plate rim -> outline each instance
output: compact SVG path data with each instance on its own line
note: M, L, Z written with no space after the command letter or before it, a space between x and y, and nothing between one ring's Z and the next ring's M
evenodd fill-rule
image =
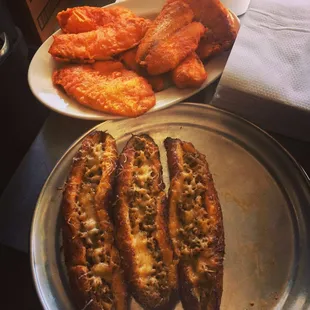
M73 118L87 120L101 121L106 120L115 120L131 118L132 117L121 116L109 114L99 111L90 108L86 106L82 106L83 109L89 110L90 116L81 111L77 115L69 111L56 108L55 105L48 103L40 97L38 93L35 89L35 85L32 81L32 69L40 54L40 50L53 36L61 31L61 29L58 29L47 38L40 46L32 58L28 68L27 77L28 84L31 91L35 98L42 104L47 108L55 112L68 117ZM175 88L177 90L181 91L188 90L188 94L182 95L171 100L166 104L162 107L156 109L157 99L155 104L156 105L149 110L144 114L153 113L162 110L186 100L192 96L203 90L213 83L216 82L224 71L225 66L228 60L230 51L224 52L210 60L214 60L212 61L220 60L220 58L225 56L226 58L223 62L223 69L216 73L212 79L208 82L208 76L201 87L197 88L178 89L173 85L163 91ZM236 14L233 11L229 10L233 18L237 32L241 28L240 20ZM109 4L103 7L117 6L128 3L133 3L140 0L124 0L126 1L117 2ZM58 94L57 95L60 99L64 100L63 97ZM156 94L160 93L159 91L158 93L154 93L156 98ZM64 95L69 97L65 92ZM75 99L69 98L71 99L76 101ZM76 103L80 105L77 101ZM71 104L67 103L69 105Z
M125 121L127 120L108 120L110 121L102 122L94 126L78 137L67 149L54 166L43 186L38 197L31 223L30 236L30 260L32 276L34 281L35 288L41 303L44 309L50 309L48 304L46 304L46 295L41 288L40 281L38 275L37 269L35 264L36 256L34 252L35 242L34 234L35 234L37 218L39 214L39 207L44 193L56 169L58 169L61 163L75 145L79 144L84 137L99 127L104 123L106 127L113 126L113 122ZM186 102L172 108L177 110L179 107L186 106L205 109L208 110L214 110L227 115L230 117L234 118L253 128L261 135L273 143L276 148L281 151L286 158L289 159L293 166L297 171L300 178L304 181L301 187L307 189L310 193L310 179L306 172L302 167L286 148L268 133L263 129L240 116L225 110L209 105L196 103Z

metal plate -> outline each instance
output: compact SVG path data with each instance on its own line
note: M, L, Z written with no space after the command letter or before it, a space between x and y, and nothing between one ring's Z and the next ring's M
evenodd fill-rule
M162 142L167 136L176 137L192 142L198 150L206 154L223 209L226 244L226 255L224 269L224 287L221 309L305 309L310 306L309 293L310 283L309 252L310 246L308 229L310 204L309 183L303 171L284 149L268 135L255 126L232 114L204 105L190 104L186 103L134 119L118 120L105 122L94 128L101 130L106 130L116 138L119 151L131 135L144 132L150 134L160 147L166 185L169 186L165 153ZM80 144L78 139L61 159L52 172L41 192L34 216L31 237L31 254L33 274L39 296L45 309L54 310L74 309L71 299L62 259L60 232L60 212L61 190L67 175L72 159ZM134 304L131 309L139 309Z

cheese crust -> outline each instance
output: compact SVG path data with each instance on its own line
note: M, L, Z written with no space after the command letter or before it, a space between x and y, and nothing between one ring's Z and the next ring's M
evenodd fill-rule
M140 135L131 137L119 158L119 167L117 176L116 197L116 212L117 242L122 258L123 266L127 280L133 296L145 309L162 309L173 308L177 300L177 280L176 263L168 235L166 221L167 213L166 197L165 193L158 147L148 135Z
M178 139L166 138L165 143L167 153L170 178L169 201L169 230L175 252L180 261L178 266L181 300L184 309L199 310L205 309L210 310L220 309L223 281L224 235L221 207L208 166L205 156L197 151L192 144Z
M113 224L110 217L112 183L114 178L117 161L117 152L115 140L109 135L103 132L95 131L83 139L82 145L74 158L63 195L62 208L64 221L63 226L63 242L66 266L74 298L80 309L97 310L103 310L114 309L119 310L128 309L128 297L121 267L119 253L114 244L113 229Z

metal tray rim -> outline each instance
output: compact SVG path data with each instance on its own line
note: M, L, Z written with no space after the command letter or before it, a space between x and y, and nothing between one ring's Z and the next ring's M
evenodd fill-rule
M40 192L36 205L34 214L32 220L30 235L30 259L32 275L34 279L35 287L37 293L44 309L49 309L38 282L34 261L35 257L33 249L35 244L33 243L34 237L34 226L36 219L37 215L37 208L40 203L44 191L48 183L54 172L58 167L63 160L68 154L73 146L79 143L86 135L100 127L103 123L107 126L114 125L112 124L116 122L127 121L122 119L120 120L111 120L105 121L93 127L86 132L77 139L71 144L63 155L57 162L45 182ZM274 143L274 145L282 151L292 163L298 172L300 177L304 180L308 190L310 193L310 179L306 172L303 168L296 160L289 151L267 132L258 126L240 116L228 111L215 107L211 105L207 105L198 103L187 102L183 102L178 105L170 107L164 110L174 109L180 106L191 106L206 109L215 110L230 116L244 123L246 123L254 128ZM152 116L156 116L156 111ZM162 111L158 111L159 114Z

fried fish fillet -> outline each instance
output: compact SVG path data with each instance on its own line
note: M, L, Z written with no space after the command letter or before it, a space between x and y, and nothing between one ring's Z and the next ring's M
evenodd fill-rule
M234 31L234 29L230 15L229 10L222 4L220 0L182 0L190 6L194 13L194 19L202 23L206 27L212 31L216 37L221 37L225 36L232 35ZM179 0L168 0L168 3L172 3L176 1L181 1Z
M200 21L206 28L205 35L201 40L197 52L198 56L203 59L213 56L231 48L235 40L237 33L232 16L227 8L222 4L220 0L182 0L190 6L194 13L196 21ZM168 0L168 3L172 3L179 0Z
M193 52L184 59L172 72L172 78L175 85L179 88L184 88L199 87L203 84L207 77L207 73L203 64L195 52Z
M205 30L204 26L198 22L192 22L177 31L164 40L159 41L157 45L156 45L150 49L148 54L145 59L144 63L147 70L150 75L156 75L164 73L169 71L173 69L191 53L195 51L197 47L201 37Z
M68 95L71 96L81 104L96 110L115 115L134 117L143 114L155 105L155 96L151 87L144 78L139 76L133 71L126 70L120 62L112 61L98 62L92 65L71 65L55 71L53 74L53 84L62 86Z
M155 92L159 92L169 87L169 84L168 77L161 75L153 76L149 76L149 75L145 77L151 86L154 91Z
M119 59L120 59L129 70L132 70L139 74L143 72L143 68L137 63L136 58L137 51L138 47L136 47L129 50L128 50L121 54Z
M62 34L54 36L54 40L48 52L57 60L62 61L89 62L93 62L96 60L106 60L110 59L114 56L135 46L141 41L150 23L150 21L143 18L129 18L125 20L121 19L116 23L111 23L92 31L74 34Z
M110 23L118 22L121 18L125 19L132 18L136 17L134 13L128 9L119 6L115 6L104 8L98 7L82 6L67 9L58 13L57 18L59 25L64 33L78 33L91 31Z
M178 270L180 279L180 296L184 310L213 310L220 309L223 281L224 233L222 215L220 204L214 184L205 156L197 151L192 144L178 139L166 138L165 143L167 154L170 177L169 202L169 230L175 252L179 260Z
M230 50L233 45L234 41L232 40L219 40L215 38L213 34L207 31L206 32L206 33L201 40L198 47L196 51L200 58L204 60L205 59L221 54L222 52Z
M170 83L168 82L170 82L167 75L163 75L151 76L147 74L146 70L137 63L136 60L137 47L134 48L127 51L126 51L120 55L120 59L129 70L132 70L145 78L149 83L154 91L157 92L164 90L164 89L169 87Z
M167 230L167 209L165 193L158 147L148 135L139 135L131 137L120 156L116 190L117 197L116 208L116 237L123 264L124 272L133 296L145 309L173 309L177 301L177 277L176 266Z
M110 135L103 132L95 131L83 139L82 145L73 160L70 172L66 183L61 207L64 220L63 229L63 241L65 261L73 295L79 309L100 310L128 310L128 296L123 276L123 271L120 266L120 256L114 242L113 225L109 215L112 204L110 200L117 159L117 152L115 140Z
M194 15L192 11L188 5L182 1L177 0L173 3L165 5L162 10L159 14L155 19L147 31L144 37L139 45L136 57L137 63L142 64L144 61L151 48L155 46L161 41L167 38L181 28L186 25L192 22Z
M218 36L211 30L207 28L206 29L205 33L203 36L196 51L200 58L202 59L206 59L212 56L218 55L219 54L232 48L233 45L236 38L237 32L238 31L234 30L227 32L227 35ZM231 25L233 22L231 14L229 13L228 19L232 20L231 21Z

